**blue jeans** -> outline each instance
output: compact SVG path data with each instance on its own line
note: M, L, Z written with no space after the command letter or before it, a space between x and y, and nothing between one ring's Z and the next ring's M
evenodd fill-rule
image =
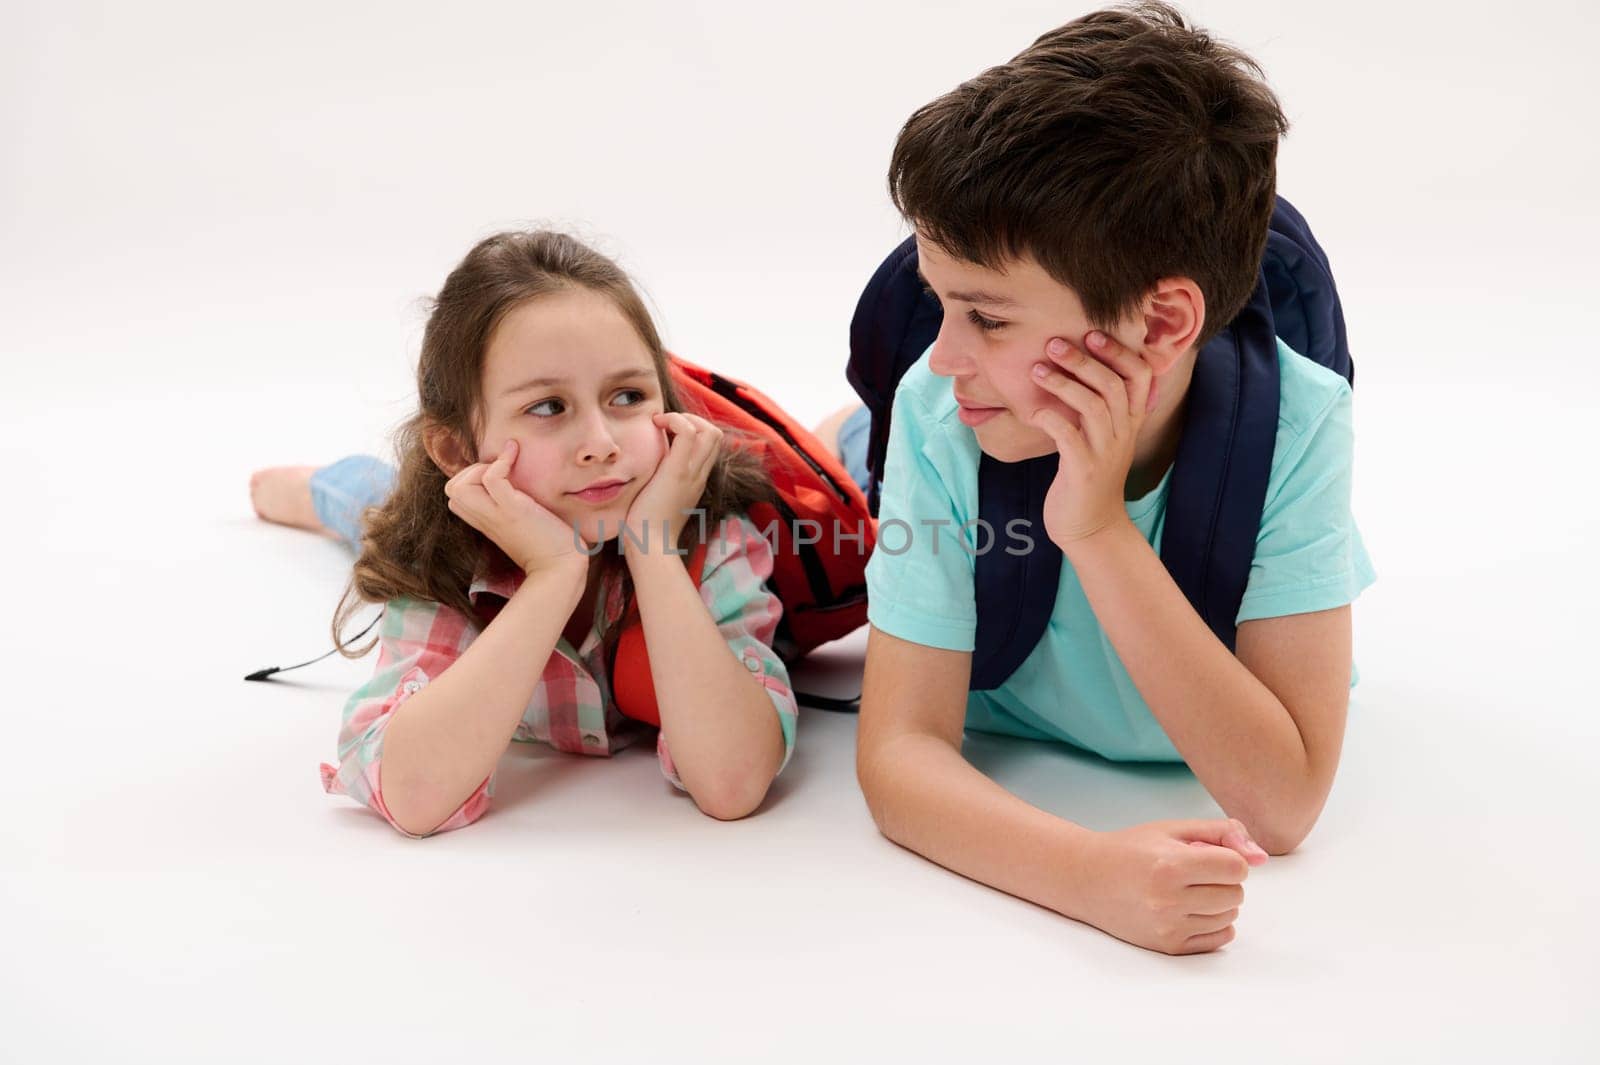
M310 480L310 488L314 509L321 523L353 549L359 549L362 532L361 516L365 509L382 504L392 489L396 474L393 467L371 455L352 455L315 471ZM865 462L871 418L866 407L861 405L840 425L839 438L842 462L850 476L866 491L869 476Z
M376 457L365 455L352 455L315 471L310 480L312 502L318 519L352 549L358 550L362 534L361 515L366 508L383 503L392 489L396 474L395 469Z
M864 493L868 490L870 474L867 468L866 461L870 430L870 411L864 406L858 406L840 426L838 437L841 460L846 470Z

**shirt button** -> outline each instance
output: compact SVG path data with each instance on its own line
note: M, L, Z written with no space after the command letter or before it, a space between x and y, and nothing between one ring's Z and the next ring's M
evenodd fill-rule
M598 745L602 742L600 736L594 733L586 732L581 735L582 742L586 745Z
M413 694L422 687L421 681L411 680L405 683L402 689L404 693L408 695Z
M760 673L762 670L762 663L754 651L746 651L743 658L746 669L753 673Z

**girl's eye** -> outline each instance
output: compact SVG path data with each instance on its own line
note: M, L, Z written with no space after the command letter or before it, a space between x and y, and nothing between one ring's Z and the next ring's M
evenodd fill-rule
M532 414L536 417L552 417L560 412L562 405L559 399L547 399L531 405L525 409L524 413ZM555 410L546 410L552 406L559 408ZM542 411L541 407L547 409Z
M627 396L637 397L631 402L623 405L628 406L636 406L644 402L647 397L643 391L636 389L625 389L618 393L618 397Z
M986 331L994 331L1002 328L1008 323L987 318L974 310L970 310L967 317L971 323L981 330Z

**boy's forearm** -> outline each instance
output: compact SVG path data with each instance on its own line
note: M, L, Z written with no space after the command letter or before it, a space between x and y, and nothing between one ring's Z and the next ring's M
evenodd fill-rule
M1066 552L1096 616L1142 697L1180 754L1224 811L1244 822L1259 841L1289 840L1283 850L1295 844L1319 811L1323 795L1313 781L1304 740L1284 704L1221 643L1184 596L1149 543L1131 523L1111 527L1071 546Z
M633 552L628 557L650 661L663 732L679 776L702 811L721 819L741 818L758 807L783 760L784 740L779 719L767 690L731 652L679 556Z
M879 741L875 750L862 750L858 767L861 786L879 830L891 840L955 872L1070 917L1082 919L1079 903L1094 872L1092 850L1097 833L1024 802L976 769L944 739L930 734L908 733Z
M382 795L390 815L407 831L419 834L430 831L450 815L491 773L515 731L582 591L584 573L530 575L456 661L396 709L384 735L381 762Z

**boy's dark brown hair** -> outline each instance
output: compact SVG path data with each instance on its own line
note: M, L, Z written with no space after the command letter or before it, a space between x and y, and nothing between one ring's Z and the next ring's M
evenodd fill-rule
M448 275L432 306L423 337L417 371L418 408L397 431L398 472L394 488L382 505L364 511L362 549L332 624L336 647L350 658L366 653L374 644L358 646L341 635L360 605L407 597L437 602L474 617L468 587L481 566L505 568L512 565L494 543L449 510L444 488L449 476L430 458L425 441L430 433L446 430L458 440L469 461L479 460L474 443L482 423L482 376L487 350L496 328L512 308L568 289L584 288L610 299L649 350L666 412L685 410L670 375L666 353L648 310L626 273L612 260L569 235L550 230L506 231L481 240ZM727 434L698 503L706 522L687 521L678 547L690 550L702 529L715 529L717 520L745 512L752 504L775 497L771 482L761 459L735 445L733 434ZM632 598L631 580L616 538L595 556L603 582L620 581L625 608ZM607 657L614 654L619 627L612 625L604 632Z
M1088 14L1046 34L1008 63L990 69L914 112L897 137L889 173L890 197L923 238L958 258L993 269L1031 255L1051 277L1076 291L1092 323L1105 328L1133 311L1161 278L1191 277L1204 292L1207 313L1199 344L1220 332L1248 300L1254 287L1275 199L1277 145L1288 124L1257 63L1234 47L1215 41L1165 3L1145 2Z

